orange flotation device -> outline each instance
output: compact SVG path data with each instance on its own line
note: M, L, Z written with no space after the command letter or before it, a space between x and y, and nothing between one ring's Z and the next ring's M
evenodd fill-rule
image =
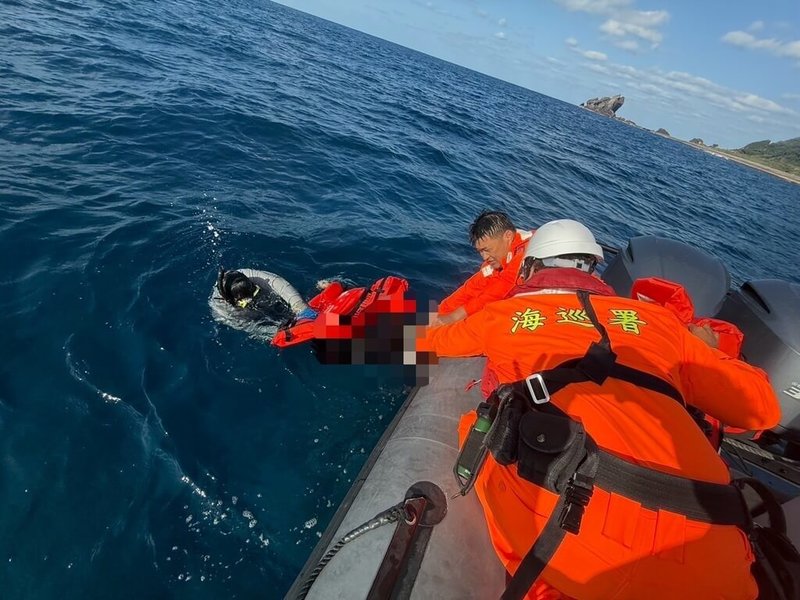
M302 319L291 323L277 332L272 341L272 345L281 348L297 345L315 339L347 339L357 337L359 329L366 323L366 315L379 312L390 313L413 312L414 308L405 297L405 293L408 289L408 283L405 279L393 276L387 276L376 281L368 288L362 287L346 290L340 282L333 282L308 302L309 307L318 313L315 319Z
M631 297L638 300L658 304L668 309L676 315L680 321L686 325L692 324L702 327L708 324L713 331L719 335L718 349L734 359L739 357L744 336L741 330L734 324L716 318L695 318L692 300L684 287L677 283L654 277L635 280L631 290Z

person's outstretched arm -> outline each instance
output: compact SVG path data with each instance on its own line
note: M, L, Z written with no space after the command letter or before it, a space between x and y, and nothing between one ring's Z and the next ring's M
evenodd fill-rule
M683 342L683 360L680 373L688 401L704 412L720 420L726 425L752 430L768 429L778 424L781 417L780 404L764 371L739 360L731 358L719 350L709 347L708 340L704 341L684 329Z

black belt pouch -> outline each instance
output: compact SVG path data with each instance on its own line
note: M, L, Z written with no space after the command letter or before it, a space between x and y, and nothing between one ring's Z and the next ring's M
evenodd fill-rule
M540 412L533 410L523 415L519 423L518 460L518 472L521 477L552 492L560 494L586 455L586 435L582 424L568 417Z

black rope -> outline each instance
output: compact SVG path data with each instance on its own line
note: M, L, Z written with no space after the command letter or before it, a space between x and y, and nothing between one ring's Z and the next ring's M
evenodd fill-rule
M308 594L312 586L324 568L328 564L344 545L366 533L384 525L395 522L402 518L406 517L405 509L408 499L378 514L374 517L346 534L330 548L317 564L317 565L311 572L295 597L295 600L304 600Z

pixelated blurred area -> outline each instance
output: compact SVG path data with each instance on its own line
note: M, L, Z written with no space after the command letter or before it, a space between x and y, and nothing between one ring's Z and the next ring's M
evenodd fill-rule
M430 353L416 351L418 330L429 322L429 310L419 311L416 300L408 297L377 298L370 306L370 310L347 315L324 313L319 315L314 324L314 338L312 344L315 355L321 364L350 365L384 365L388 367L386 375L392 379L399 378L404 385L422 386L429 382L432 366L436 364L436 356Z

